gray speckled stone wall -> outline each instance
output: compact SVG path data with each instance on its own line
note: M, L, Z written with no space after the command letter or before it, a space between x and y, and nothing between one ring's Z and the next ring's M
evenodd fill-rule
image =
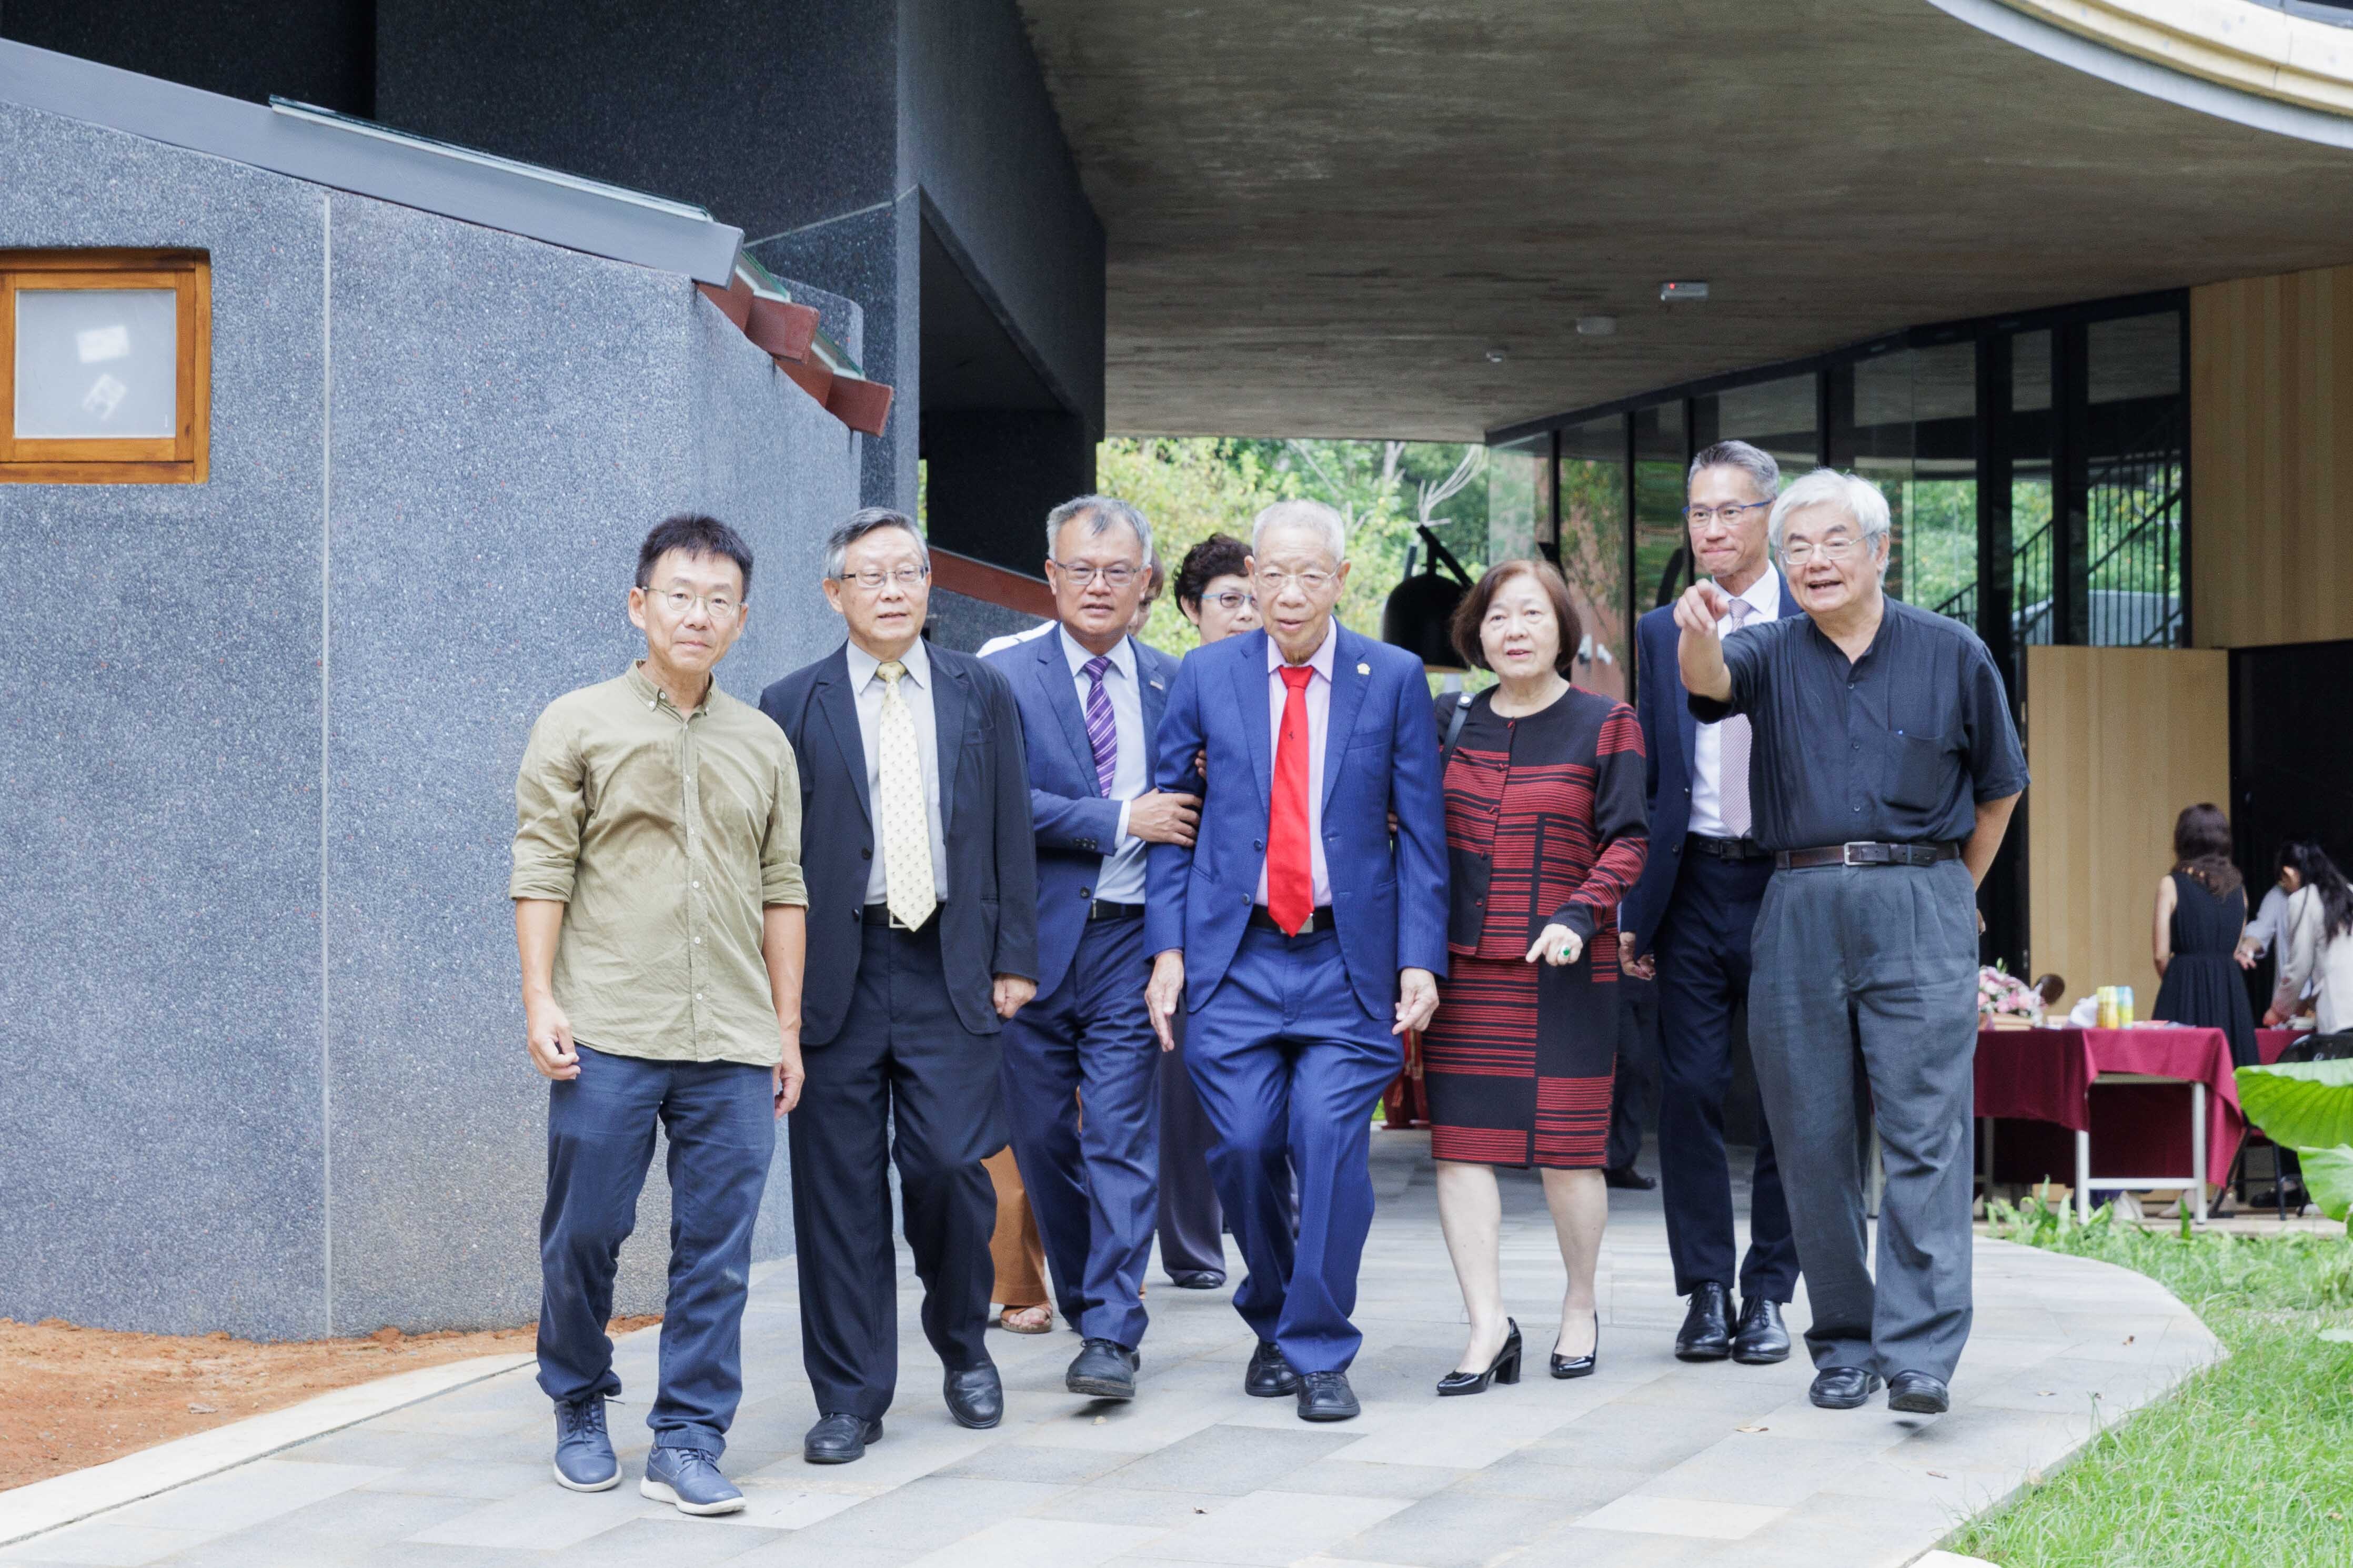
M12 582L58 588L0 600L19 676L0 773L0 1065L13 1089L0 1102L0 1313L128 1327L281 1337L526 1321L535 1313L545 1093L523 1059L506 879L513 768L533 718L553 696L620 670L635 642L622 606L638 538L669 511L709 510L742 530L758 558L754 619L721 674L739 697L831 647L837 624L815 589L822 532L858 504L860 443L785 378L685 281L0 106L0 234L7 244L204 246L215 273L213 476L205 487L0 487L0 549ZM625 1263L619 1310L659 1304L668 1214L658 1162ZM791 1247L783 1160L763 1212L762 1256Z

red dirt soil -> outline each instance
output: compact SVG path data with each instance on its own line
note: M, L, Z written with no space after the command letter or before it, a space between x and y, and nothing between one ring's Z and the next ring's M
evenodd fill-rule
M388 1327L367 1338L268 1343L237 1341L221 1331L203 1336L165 1336L80 1328L54 1318L28 1325L0 1317L0 1491L112 1459L152 1446L301 1402L320 1394L392 1374L477 1356L529 1352L535 1339L533 1327L409 1336ZM660 1321L648 1316L614 1320L615 1334Z

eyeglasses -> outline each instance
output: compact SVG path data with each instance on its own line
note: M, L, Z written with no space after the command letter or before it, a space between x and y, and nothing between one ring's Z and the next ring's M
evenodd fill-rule
M696 605L702 605L714 622L723 624L732 622L744 607L741 603L724 595L698 595L683 589L675 588L664 591L648 590L649 597L662 605L671 616L683 618Z
M1202 603L1214 605L1229 616L1246 607L1256 609L1255 596L1243 591L1229 590L1206 597Z
M1823 560L1835 563L1851 559L1862 550L1864 542L1847 536L1835 534L1817 543L1802 542L1783 545L1780 554L1785 566L1793 568L1801 566L1818 554Z
M1122 590L1145 573L1145 569L1123 563L1117 563L1099 567L1091 563L1073 563L1056 561L1052 563L1082 589L1091 586L1099 576L1113 590Z
M1683 515L1693 524L1704 527L1718 520L1728 525L1738 522L1741 514L1748 510L1770 507L1770 502L1732 503L1712 508L1704 506L1685 506Z
M867 592L878 592L888 583L908 591L929 577L930 574L927 566L902 564L887 573L871 568L842 574L839 580L854 584Z
M1261 591L1269 599L1280 595L1287 587L1295 585L1311 598L1320 595L1336 580L1336 574L1318 569L1293 572L1261 568L1256 574Z

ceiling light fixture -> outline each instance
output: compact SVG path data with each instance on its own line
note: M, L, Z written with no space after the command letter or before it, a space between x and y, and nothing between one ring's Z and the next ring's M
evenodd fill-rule
M1583 336L1604 337L1614 335L1617 330L1616 318L1606 315L1591 315L1577 318L1575 324L1577 333Z
M1660 286L1659 299L1663 302L1684 300L1701 300L1709 298L1709 284L1704 280L1664 281Z

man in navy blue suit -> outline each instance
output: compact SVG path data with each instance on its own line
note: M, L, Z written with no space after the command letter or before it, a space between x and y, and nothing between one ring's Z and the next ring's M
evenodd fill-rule
M1751 1192L1750 1246L1738 1271L1740 1305L1736 1327L1730 1299L1737 1257L1723 1110L1731 1080L1734 1010L1749 985L1751 933L1773 861L1754 841L1748 784L1749 728L1744 716L1702 725L1691 714L1678 668L1672 605L1646 613L1638 623L1638 708L1648 759L1648 817L1653 851L1621 912L1621 963L1630 974L1658 982L1662 1078L1659 1124L1661 1174L1676 1292L1690 1299L1674 1352L1684 1361L1782 1362L1791 1346L1778 1310L1792 1297L1799 1268L1772 1142L1760 1112ZM1689 472L1685 514L1695 564L1732 602L1719 632L1802 613L1768 556L1766 530L1780 475L1772 456L1737 440L1715 443L1695 456Z
M1158 1054L1143 993L1151 970L1145 942L1146 844L1192 845L1199 797L1188 792L1152 790L1153 746L1176 661L1130 636L1151 580L1152 529L1141 511L1123 500L1091 494L1060 505L1048 516L1046 574L1055 596L1059 625L1046 635L1000 648L987 660L1009 680L1022 717L1038 853L1039 994L1007 1027L1002 1080L1015 1152L1060 1299L1085 1342L1065 1376L1070 1391L1100 1398L1133 1398L1146 1318L1140 1296L1157 1214Z
M1448 872L1437 739L1426 677L1418 658L1341 627L1333 616L1348 573L1344 520L1322 503L1286 500L1254 520L1250 566L1264 627L1192 652L1181 664L1161 723L1157 780L1163 791L1190 787L1202 757L1204 809L1197 845L1156 844L1150 852L1145 949L1156 956L1147 999L1164 1049L1173 1046L1172 1015L1186 1008L1187 1068L1219 1138L1209 1159L1221 1204L1250 1271L1234 1304L1260 1341L1244 1376L1245 1392L1266 1398L1295 1394L1302 1419L1335 1422L1360 1413L1345 1373L1362 1341L1349 1320L1375 1201L1368 1165L1371 1109L1402 1064L1401 1035L1430 1021L1445 966ZM1300 1229L1293 1241L1284 1198L1296 1171Z

